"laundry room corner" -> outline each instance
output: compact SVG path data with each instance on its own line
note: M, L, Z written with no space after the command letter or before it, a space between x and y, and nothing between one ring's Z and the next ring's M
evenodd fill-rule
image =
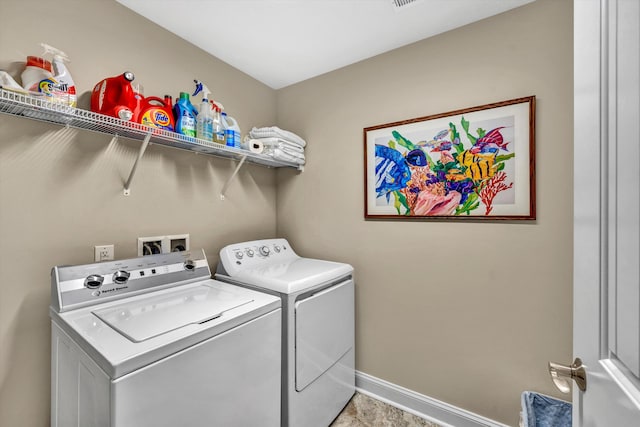
M559 397L548 377L547 361L572 359L572 309L573 31L573 2L567 1L539 0L518 8L278 90L278 125L302 134L308 141L305 173L293 180L291 171L278 171L277 217L278 235L290 240L303 255L336 260L354 265L356 289L356 371L447 403L508 425L517 425L522 391L531 389ZM525 221L364 220L364 128L533 95L536 99L535 157L536 163L537 219Z
M122 193L142 142L1 114L0 121L0 317L0 425L17 426L49 425L50 409L51 323L49 317L51 286L50 272L53 266L94 262L94 245L114 244L116 260L136 257L138 237L189 234L191 248L203 248L214 270L221 246L242 240L276 236L276 181L275 170L246 163L228 187L223 201L220 192L239 162L150 144L137 168L128 197ZM46 0L3 0L0 4L0 69L19 75L27 55L40 55L42 41L63 50L71 59L69 65L79 94L78 108L89 110L90 89L103 78L131 71L148 96L192 92L194 77L206 82L214 97L246 127L272 125L275 121L275 91L113 1L91 0L86 1L60 0L52 7Z

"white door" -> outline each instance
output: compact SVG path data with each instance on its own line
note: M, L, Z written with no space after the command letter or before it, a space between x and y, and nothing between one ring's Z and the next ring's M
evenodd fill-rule
M587 374L586 392L573 387L573 425L583 427L640 427L640 136L640 0L574 0L574 116L574 356L582 358Z

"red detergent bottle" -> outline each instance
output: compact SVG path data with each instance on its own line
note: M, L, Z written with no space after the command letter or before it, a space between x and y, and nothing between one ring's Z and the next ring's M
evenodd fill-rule
M143 99L139 108L134 116L134 121L150 127L174 132L175 126L174 118L172 112L172 101L170 95L165 95L164 99L157 97L147 97Z
M129 72L125 72L118 76L107 78L97 83L93 89L91 96L91 111L125 120L132 120L135 112L138 107L140 97L134 90L131 83L134 79L133 73Z

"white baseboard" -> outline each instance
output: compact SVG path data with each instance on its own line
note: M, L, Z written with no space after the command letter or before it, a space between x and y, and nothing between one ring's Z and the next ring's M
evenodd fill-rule
M508 427L508 426L438 400L429 397L356 370L356 391L415 415L446 427Z

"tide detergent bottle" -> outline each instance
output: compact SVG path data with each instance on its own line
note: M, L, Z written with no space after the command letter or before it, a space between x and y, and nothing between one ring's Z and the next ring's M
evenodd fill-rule
M142 100L138 113L134 116L134 121L150 127L170 131L174 131L174 119L172 111L172 103L170 95L165 95L164 99L157 97L147 97Z
M174 106L175 130L177 133L192 137L196 137L196 119L198 112L191 103L189 99L189 93L185 92L181 92Z

